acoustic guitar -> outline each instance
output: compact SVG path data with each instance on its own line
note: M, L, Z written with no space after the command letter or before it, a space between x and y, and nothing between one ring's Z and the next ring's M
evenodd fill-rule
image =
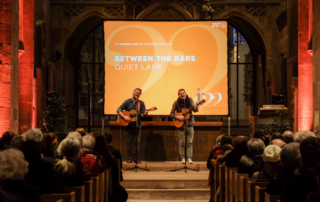
M127 111L123 110L122 112L124 116L126 116L130 117L130 121L127 121L120 116L119 117L120 124L123 126L128 126L130 122L134 122L136 121L136 117L139 116L145 112L138 112L134 109L133 109L129 111ZM149 109L144 110L147 111L156 111L157 109L157 107L153 107Z
M176 114L174 115L179 116L185 116L187 120L190 119L190 115L192 111L192 109L185 109L181 112L176 112ZM182 128L180 127L184 126L185 122L185 121L186 120L182 121L178 119L173 119L173 121L175 125L178 128ZM205 103L206 100L205 99L201 100L198 104L196 101L196 105L203 105L201 104Z

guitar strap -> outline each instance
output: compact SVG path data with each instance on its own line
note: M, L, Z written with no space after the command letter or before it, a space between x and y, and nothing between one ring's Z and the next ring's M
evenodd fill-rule
M140 112L140 100L138 100L138 112Z

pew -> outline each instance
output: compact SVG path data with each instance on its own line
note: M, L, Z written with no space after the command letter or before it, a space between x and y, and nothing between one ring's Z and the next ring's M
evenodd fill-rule
M230 183L230 201L233 202L235 199L235 191L236 187L235 182L235 173L237 172L237 168L233 169L230 169L230 175L229 173L230 177L229 175L230 181L229 181Z
M248 174L240 173L235 173L235 187L236 185L235 194L235 201L238 202L240 201L240 194L241 196L240 192L244 190L242 188L241 190L240 181L240 177L248 177Z
M118 181L120 184L121 178L121 160L119 159L117 159L118 173Z
M246 201L250 202L254 202L255 200L255 186L265 186L269 183L265 182L253 182L250 180L248 180L247 183L247 198L248 200Z
M231 180L230 175L231 177L231 171L233 170L237 170L237 167L226 167L225 170L225 202L230 202L231 200Z
M268 183L264 185L255 186L255 201L258 202L264 202L265 198L265 195L266 187Z
M100 192L99 187L99 176L95 177L91 177L92 183L92 187L93 193L92 202L99 202L99 190Z
M75 192L69 192L71 193L59 194L61 193L53 194L44 194L40 196L39 197L42 202L54 202L58 201L62 199L63 201L64 202L76 202L75 197Z
M225 166L222 164L220 164L219 167L219 176L218 180L219 178L220 194L220 198L219 196L220 200L218 201L223 202L225 201Z
M265 192L265 202L275 202L280 201L280 195L269 195L269 194Z
M220 170L219 170L221 165L223 165L216 162L214 168L214 188L213 192L214 190L214 195L215 195L220 185L219 182Z
M104 173L105 177L104 181L105 185L104 189L105 197L106 202L108 202L109 198L109 192L110 186L111 186L109 182L110 180L111 177L112 179L111 172L111 168L109 168L105 170Z
M92 191L93 187L93 182L91 179L90 181L86 181L85 184L85 202L92 202L93 196L93 189Z
M242 202L247 202L248 198L247 200L247 182L248 180L252 180L252 178L251 178L240 176L240 192L239 190L240 197L239 201Z
M57 200L54 202L63 202L63 199L59 199L61 200Z
M104 172L103 172L99 174L99 200L100 202L104 202L104 197L105 187L104 189L105 183L105 176Z
M78 202L85 202L85 185L84 185L80 187L65 187L65 189L67 193L74 192L75 192L75 200Z
M214 196L215 185L214 178L214 172L215 162L217 162L213 159L212 158L211 162L209 174L208 178L208 182L207 184L210 188L210 201L212 201L212 196Z

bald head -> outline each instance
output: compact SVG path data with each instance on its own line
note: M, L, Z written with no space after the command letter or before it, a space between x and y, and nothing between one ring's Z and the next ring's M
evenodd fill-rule
M280 147L281 148L283 148L286 144L283 140L279 139L275 139L271 141L269 145L276 145Z
M247 148L247 138L244 136L237 136L234 140L234 148Z
M287 144L291 142L293 142L293 132L291 131L285 131L283 134L283 138L284 142L288 143Z

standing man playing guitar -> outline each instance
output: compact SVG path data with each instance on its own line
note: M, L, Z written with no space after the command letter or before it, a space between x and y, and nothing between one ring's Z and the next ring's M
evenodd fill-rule
M178 92L178 98L173 104L170 114L171 117L180 121L185 122L185 117L182 115L177 115L176 112L178 113L183 111L185 109L189 109L190 111L190 119L187 119L186 124L186 130L185 132L185 127L178 128L177 127L180 140L180 155L182 160L182 164L184 164L186 160L185 157L185 136L187 133L187 160L189 164L193 164L192 159L192 145L194 134L193 123L194 125L195 121L193 114L192 116L192 111L194 112L198 112L198 104L195 105L193 99L188 97L185 90L183 89L179 89Z
M127 162L132 164L132 144L136 139L137 141L137 145L135 145L135 158L136 156L135 162L140 163L138 159L140 147L141 131L142 126L140 117L138 117L138 127L136 126L136 122L131 122L130 123L131 119L129 116L125 116L122 112L123 110L127 111L139 109L137 110L143 113L142 114L141 116L145 116L148 115L148 111L146 111L144 102L138 99L142 93L142 90L139 88L135 88L137 89L134 89L132 98L125 100L122 104L117 110L118 115L123 119L129 123L125 128L127 151L128 158Z

